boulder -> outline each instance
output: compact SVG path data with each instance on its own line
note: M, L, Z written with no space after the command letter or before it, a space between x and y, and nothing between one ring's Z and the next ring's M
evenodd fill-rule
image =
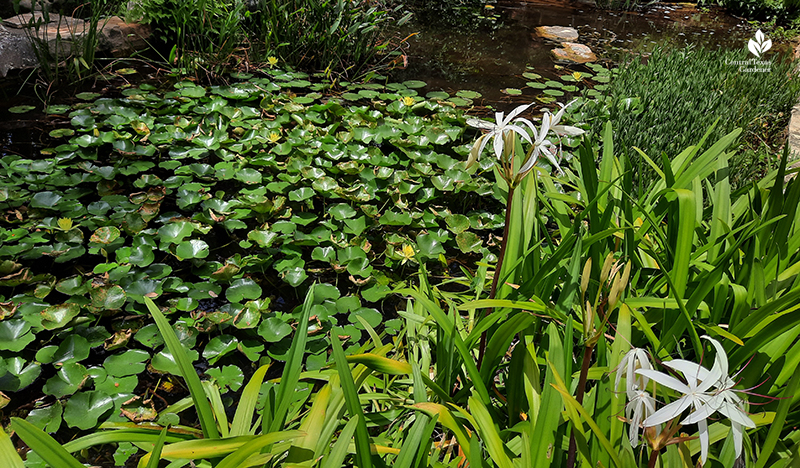
M25 13L3 20L4 27L0 27L0 77L4 77L12 69L21 69L36 66L39 62L32 40L42 45L46 43L51 57L61 60L73 54L81 54L84 39L91 24L83 20L53 13L49 14L47 23L41 11ZM121 18L116 16L103 19L98 25L98 49L116 56L125 56L136 50L147 47L146 39L150 36L150 28L145 25L127 23Z
M103 20L98 26L99 32L98 37L100 49L104 51L109 52L116 57L129 55L131 52L143 49L147 47L147 40L151 33L150 27L146 25L134 23L126 23L121 17L114 16Z
M552 49L552 54L556 60L560 62L581 63L593 62L597 60L597 57L594 53L588 46L581 44L568 42L564 42L561 48Z
M572 42L577 40L579 36L578 31L575 29L570 27L556 26L541 26L535 28L536 35L545 39L557 42Z
M49 52L53 57L63 58L72 54L80 45L85 35L87 25L83 20L56 14L48 14L49 22L45 22L45 18L41 12L23 13L4 20L2 24L10 29L11 34L33 39L47 44Z

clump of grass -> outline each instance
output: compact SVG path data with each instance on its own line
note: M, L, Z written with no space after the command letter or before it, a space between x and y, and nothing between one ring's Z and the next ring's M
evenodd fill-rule
M641 169L639 173L640 186L646 186L653 173L643 164L639 164L634 147L640 148L654 160L660 161L662 153L672 156L699 140L716 119L721 119L708 141L714 141L738 127L745 129L739 143L740 155L731 175L734 185L743 185L765 171L770 162L765 154L775 154L783 143L791 109L800 96L800 79L794 71L797 63L770 55L760 60L769 62L769 66L741 65L741 63L755 58L744 50L723 51L689 47L682 49L657 48L648 58L637 57L627 60L613 79L607 91L605 106L594 106L586 110L594 117L593 130L598 133L607 119L613 123L615 144L628 153ZM746 71L754 68L766 69L770 71Z

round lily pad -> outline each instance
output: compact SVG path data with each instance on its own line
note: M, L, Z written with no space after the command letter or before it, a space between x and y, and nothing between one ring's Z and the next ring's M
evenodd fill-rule
M8 109L10 113L19 114L26 113L35 109L35 106L26 105L22 105L20 106L15 106Z

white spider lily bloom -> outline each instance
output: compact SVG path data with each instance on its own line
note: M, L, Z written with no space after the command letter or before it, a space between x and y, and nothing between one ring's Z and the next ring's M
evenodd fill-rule
M576 100L574 100L565 105L559 103L561 109L554 115L547 111L543 114L541 127L537 130L533 123L527 120L521 121L529 126L534 136L533 149L530 156L523 164L519 171L520 174L524 174L531 169L537 161L540 154L544 154L551 164L561 173L562 171L555 153L557 153L555 145L547 138L550 131L558 135L566 135L575 136L583 134L585 130L570 126L558 125L566 109Z
M635 448L639 445L639 429L642 421L655 412L655 399L644 388L626 392L629 403L626 406L626 415L629 425L629 438L632 447Z
M681 424L691 424L687 421L697 424L701 448L701 461L704 465L708 455L709 437L707 423L708 411L699 412L714 401L714 394L708 392L711 388L717 386L723 375L721 370L723 365L717 360L711 370L700 371L702 367L695 363L679 359L662 363L664 365L681 372L686 380L686 384L671 376L654 370L637 370L637 374L647 377L660 384L681 393L682 397L675 401L666 405L643 421L645 427L656 426L667 422L679 416L689 407L693 407L695 411L692 415L706 415L706 417L694 417L682 419ZM727 368L727 362L723 366Z
M734 440L735 453L737 458L741 455L743 439L743 427L756 428L755 424L743 409L744 401L732 390L735 383L727 374L728 370L728 363L726 353L719 342L707 336L702 337L711 342L716 349L715 367L718 367L722 374L715 386L717 390L708 403L687 417L681 424L693 424L710 417L717 411L730 419ZM683 365L690 373L697 375L699 379L704 380L710 376L710 370L691 362Z
M511 122L519 115L527 109L533 104L528 104L519 106L515 109L506 117L503 112L496 112L496 122L495 124L479 119L471 118L466 120L467 124L473 127L488 131L476 140L471 150L467 165L469 167L474 164L488 143L491 138L494 152L499 161L501 160L504 150L504 138L506 133L511 132L517 133L522 139L531 144L532 140L524 128ZM515 120L525 123L530 124L526 119L519 118Z
M616 372L615 390L618 389L621 378L624 376L626 377L626 392L630 394L630 392L640 389L644 390L649 382L648 377L636 375L635 370L642 369L652 370L653 368L650 362L646 350L639 348L632 348L621 360Z

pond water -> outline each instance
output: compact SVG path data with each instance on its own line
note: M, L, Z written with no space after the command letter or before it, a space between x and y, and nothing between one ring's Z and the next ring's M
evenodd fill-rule
M428 83L428 90L441 90L449 92L459 89L475 90L483 94L484 103L504 108L516 101L528 102L530 98L502 94L504 88L524 88L527 80L520 76L532 66L537 74L550 78L565 74L558 71L550 54L555 45L535 36L534 29L538 26L570 26L580 31L579 42L587 44L606 62L618 59L626 52L645 53L657 45L695 45L716 48L745 48L752 33L747 22L727 15L720 8L702 12L687 4L670 4L654 6L641 13L600 10L590 5L560 1L501 1L492 9L497 15L497 26L480 30L414 25L401 32L406 35L417 33L408 40L407 54L408 66L396 75L401 78L422 80ZM569 70L584 71L584 66L572 65Z

